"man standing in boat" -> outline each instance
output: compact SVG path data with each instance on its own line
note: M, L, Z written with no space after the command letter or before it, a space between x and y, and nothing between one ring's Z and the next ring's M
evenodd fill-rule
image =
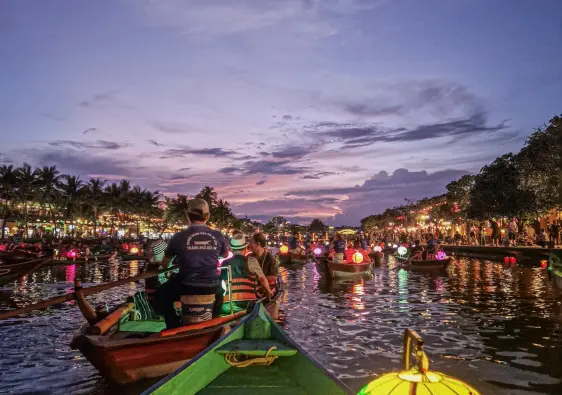
M218 267L220 257L226 257L228 252L227 244L223 236L219 231L209 228L206 224L210 217L209 205L205 200L198 198L188 201L187 215L191 223L188 228L177 233L170 239L161 265L166 268L173 257L179 268L179 273L164 284L156 291L154 302L160 313L164 315L167 328L172 328L180 326L184 323L196 323L209 320L219 313L213 306L215 302L215 295L220 285ZM174 301L182 300L182 317L177 316L174 306Z
M264 234L259 232L253 234L251 237L249 247L253 255L257 260L263 272L266 277L271 288L274 288L277 278L279 270L277 262L271 253L266 250L266 239Z

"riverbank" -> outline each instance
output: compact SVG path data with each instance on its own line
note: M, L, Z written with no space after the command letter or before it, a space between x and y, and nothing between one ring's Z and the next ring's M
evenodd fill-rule
M480 246L469 246L443 245L442 248L446 253L459 256L467 256L492 260L498 260L502 261L506 257L515 257L518 263L522 263L536 266L540 266L542 260L548 260L552 255L556 255L562 259L562 249L555 249L530 246L504 247Z

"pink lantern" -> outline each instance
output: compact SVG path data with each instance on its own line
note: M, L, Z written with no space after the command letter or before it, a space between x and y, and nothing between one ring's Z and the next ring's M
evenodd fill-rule
M77 255L75 250L71 250L67 252L67 258L76 258L76 254Z
M315 256L317 256L321 255L322 251L318 246L317 248L315 248L313 252L314 252Z
M438 251L436 255L436 259L439 260L443 260L447 258L447 256L445 252L441 250L442 251Z

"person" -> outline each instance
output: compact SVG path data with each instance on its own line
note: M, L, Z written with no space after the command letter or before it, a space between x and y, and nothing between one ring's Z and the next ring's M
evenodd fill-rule
M540 232L537 238L537 244L542 247L545 248L547 247L547 235L544 228L541 228Z
M517 244L516 239L518 231L518 226L516 218L512 218L512 219L508 225L508 234L509 246L513 246Z
M556 220L554 220L550 227L550 239L553 243L555 248L556 247L560 245L560 226Z
M188 228L173 235L165 249L162 267L166 268L174 256L179 268L179 273L157 289L154 299L154 305L157 311L164 316L167 328L174 328L184 324L196 323L206 321L219 314L218 306L215 302L215 296L220 285L218 266L220 257L226 257L228 252L227 244L221 232L211 229L206 225L210 217L209 205L205 200L198 198L188 201L187 215L191 224ZM182 305L182 317L178 316L174 307L174 302L181 299Z
M345 262L348 263L353 263L353 255L356 251L352 244L350 243L348 243L344 255L345 253Z
M422 260L422 257L424 250L423 246L421 244L421 240L417 239L416 239L410 250L411 252L411 259L414 260Z
M492 219L490 222L490 224L492 231L492 244L495 248L500 246L500 230L498 224L496 220Z
M334 255L333 256L333 262L336 263L344 263L344 256L346 248L346 244L341 234L340 233L336 233L333 244Z
M439 251L440 247L439 242L434 238L433 234L429 234L428 236L427 247L427 259L434 259L434 255Z
M487 225L485 221L482 221L479 226L479 242L480 246L486 246L486 231Z
M274 289L279 272L278 264L276 260L270 252L266 250L266 239L264 233L257 232L252 235L250 241L249 248L253 255L257 260L262 270L268 281L270 288Z
M160 269L164 257L164 253L167 247L167 244L164 240L160 239L153 242L144 250L145 258L147 262L147 271L156 271ZM147 299L152 307L154 304L154 296L157 289L168 280L165 272L156 276L145 279L145 290L147 297Z
M230 313L230 300L236 312L246 308L249 302L257 299L257 283L261 284L268 298L272 298L274 293L270 287L267 279L256 257L248 255L249 249L249 243L244 234L235 234L230 241L230 248L234 255L222 263L220 273L222 288L217 291L217 299L222 306L222 313ZM228 273L230 272L232 276L230 286L230 294L228 291ZM227 271L223 268L231 268Z

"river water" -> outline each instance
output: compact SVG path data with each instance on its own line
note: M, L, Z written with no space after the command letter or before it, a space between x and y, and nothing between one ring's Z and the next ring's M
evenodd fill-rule
M414 328L424 338L432 369L450 374L469 382L484 394L562 394L562 284L558 278L550 278L547 271L537 268L511 267L489 261L462 259L454 261L445 273L421 274L398 269L392 260L374 269L372 276L348 281L331 281L319 265L312 262L303 267L281 271L288 288L280 306L280 319L287 332L324 366L356 390L383 372L400 368L403 329ZM77 307L71 302L22 317L0 322L0 393L35 394L67 393L78 394L137 394L148 384L120 389L109 386L79 353L68 346L73 333L84 321ZM0 310L17 307L71 291L75 278L82 280L84 286L134 275L142 268L142 262L133 261L116 265L97 263L48 267L0 286ZM88 298L93 304L118 304L143 284L132 283Z

